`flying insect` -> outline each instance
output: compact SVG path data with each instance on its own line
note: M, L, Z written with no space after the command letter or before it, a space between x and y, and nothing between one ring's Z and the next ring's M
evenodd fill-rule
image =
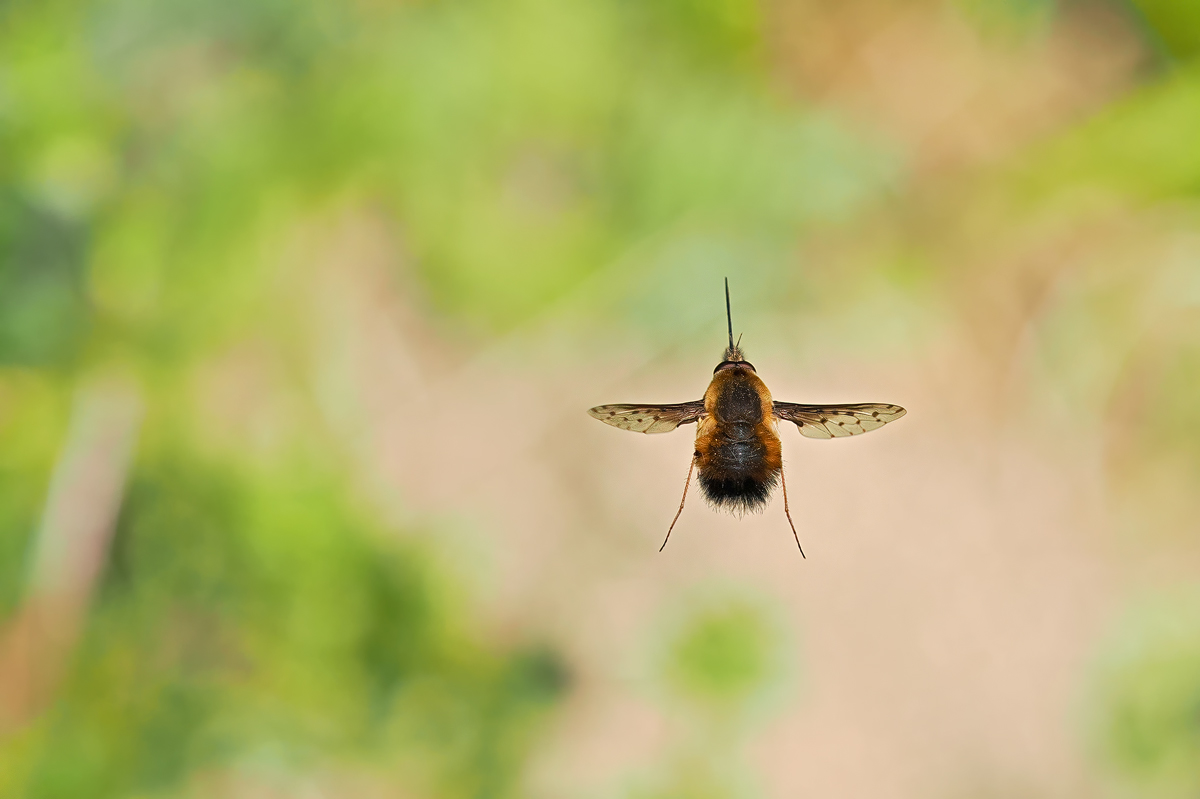
M872 431L907 414L899 405L880 403L814 405L774 401L766 386L733 337L728 284L726 278L725 287L729 341L721 362L715 368L711 382L702 399L676 404L611 404L590 408L589 415L619 429L649 434L670 432L681 425L697 423L694 451L681 502L659 552L663 550L683 509L693 472L698 470L698 479L703 495L714 508L737 513L762 511L777 485L782 485L785 513L802 556L804 552L790 514L783 471L781 444L777 431L779 419L793 423L804 437L822 439L846 437Z

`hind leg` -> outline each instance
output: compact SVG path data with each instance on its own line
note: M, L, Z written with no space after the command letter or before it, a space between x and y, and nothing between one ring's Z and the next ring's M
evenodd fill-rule
M680 505L676 515L673 520L670 526L666 537L659 551L663 551L675 524L682 512L691 478L695 465L695 458L693 458L690 465L684 490Z
M790 514L788 503L786 487L782 465L780 466L780 476L783 492L785 514L788 520L794 535L797 545L800 550L802 557L806 559Z

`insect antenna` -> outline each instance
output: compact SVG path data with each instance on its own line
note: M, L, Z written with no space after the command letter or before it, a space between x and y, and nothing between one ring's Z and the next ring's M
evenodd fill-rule
M693 458L690 466L683 494L679 508L670 526L666 537L659 551L662 552L666 545L674 526L682 512L691 478L695 464L695 458Z

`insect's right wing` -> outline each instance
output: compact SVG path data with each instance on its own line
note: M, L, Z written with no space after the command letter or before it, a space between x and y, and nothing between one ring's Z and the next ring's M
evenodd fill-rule
M703 399L690 402L660 405L632 404L622 404L604 405L591 408L588 412L592 417L620 429L650 434L670 432L680 425L697 422L705 413Z
M774 406L775 415L782 419L795 423L805 437L825 439L855 435L876 429L905 415L907 411L898 405L875 403L832 405L809 405L775 401Z

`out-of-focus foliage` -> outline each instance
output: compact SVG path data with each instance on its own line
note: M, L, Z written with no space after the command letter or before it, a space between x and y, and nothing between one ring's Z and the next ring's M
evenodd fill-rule
M58 225L91 243L87 252L60 241L58 293L31 279L25 306L44 293L79 325L70 278L87 260L91 293L106 333L184 347L247 312L277 264L255 251L266 231L302 211L348 195L385 203L395 211L405 240L440 308L488 324L512 324L621 252L632 237L669 234L677 226L712 225L737 237L785 236L809 216L843 213L883 174L887 161L826 118L775 98L767 89L759 57L757 6L753 2L682 3L665 6L604 2L518 2L375 4L302 3L198 4L184 8L147 2L17 4L7 9L0 59L5 78L0 148L6 155L5 183L48 237ZM37 246L39 232L10 218L8 228L20 228L23 252Z
M4 555L0 558L0 609L7 614L13 610L20 598L28 563L29 540L37 524L41 502L63 432L66 410L62 387L52 380L29 371L5 370L0 385L0 485L0 546Z
M1164 43L1170 55L1180 59L1190 59L1200 52L1200 11L1192 4L1171 2L1171 0L1131 0L1131 5L1143 15L1148 28Z
M983 35L1003 40L1018 41L1043 32L1053 19L1057 4L1052 0L955 0L955 4Z
M0 470L0 608L13 609L78 374L114 363L133 370L149 395L143 441L100 592L62 697L21 743L2 776L7 789L36 797L169 792L199 775L265 757L286 771L369 755L401 762L431 796L500 796L513 786L538 709L557 698L565 679L553 654L496 652L473 641L449 585L418 548L392 546L364 511L351 511L347 488L313 463L339 463L340 453L302 374L273 388L303 421L276 412L271 467L246 452L214 456L191 389L228 349L246 340L302 373L310 356L297 327L307 313L304 267L288 262L290 242L311 220L362 204L385 209L438 310L477 332L512 326L642 239L676 250L696 238L729 242L730 258L786 243L804 221L844 214L892 169L889 158L825 116L770 92L763 57L761 8L751 0L647 5L613 2L247 3L62 2L0 6ZM652 308L639 316L649 324L664 318Z
M725 590L706 595L689 595L658 646L656 667L666 703L678 706L686 727L659 768L639 782L629 793L634 798L680 797L714 799L757 795L752 774L745 764L744 749L755 723L771 715L780 704L781 689L790 688L794 678L787 638L766 602Z
M11 361L30 364L55 364L70 360L79 346L81 335L85 332L89 315L83 284L84 236L80 227L38 207L10 187L0 199L0 351Z
M1145 795L1147 789L1164 796L1193 796L1200 785L1195 763L1200 762L1200 641L1200 606L1195 595L1179 593L1143 603L1121 620L1121 624L1111 637L1100 663L1091 698L1094 703L1098 751Z
M461 580L426 542L441 532L385 516L353 475L354 447L336 421L349 388L318 363L334 348L310 322L330 301L324 281L362 254L314 249L310 231L328 231L345 215L375 215L394 238L387 262L440 331L476 347L530 319L601 274L616 318L595 339L609 347L615 323L670 347L704 310L688 288L739 271L747 294L790 313L776 321L788 346L890 353L914 316L988 319L988 269L1032 298L993 359L1007 363L1019 339L1071 424L1093 431L1122 539L1189 540L1200 505L1198 351L1200 176L1200 9L1172 0L1064 3L1047 0L957 0L940 10L990 45L1030 56L1069 12L1115 13L1160 55L1104 107L1067 122L957 183L909 193L924 132L906 140L831 101L860 60L876 86L899 70L892 13L868 2L844 40L776 39L787 5L743 0L517 0L156 2L152 0L12 0L0 3L0 621L19 620L53 478L63 466L76 393L94 374L120 370L140 386L146 410L115 529L61 684L47 705L0 739L0 795L40 798L300 793L308 776L337 774L425 797L521 796L523 773L571 682L558 650L484 635ZM698 605L665 642L658 675L690 724L643 795L708 797L753 794L741 757L751 720L793 668L770 612L754 604ZM1195 793L1198 651L1189 609L1174 607L1131 620L1091 698L1101 758L1136 785ZM1013 275L978 253L1003 248L1015 229L1040 243L1080 239L1071 260ZM799 253L796 245L815 230L862 245L846 263ZM788 70L831 49L834 68L819 92ZM797 334L808 312L826 314L819 336ZM987 96L946 112L968 116L990 104ZM936 79L913 94L954 93ZM817 22L821 5L795 4Z
M1027 191L1043 203L1061 199L1064 194L1091 191L1116 192L1131 198L1160 199L1166 197L1191 197L1200 187L1200 155L1186 145L1200 135L1200 114L1194 101L1200 86L1200 70L1189 66L1157 84L1105 110L1102 114L1049 143L1041 152L1034 151L1019 166L1024 179L1016 183L1024 201L1030 200Z
M324 768L363 769L364 756L404 768L401 782L426 795L465 797L510 795L541 715L561 695L567 678L557 655L538 648L504 654L475 641L456 591L426 553L413 544L398 545L345 501L345 493L329 475L302 465L289 474L258 474L227 462L215 462L182 445L147 446L132 478L108 566L71 674L53 708L11 748L0 777L6 795L42 798L170 794L196 775L209 780L265 760L281 780Z
M670 643L664 668L668 685L682 697L702 705L711 703L725 709L748 704L776 678L781 667L778 635L760 608L743 602L702 609L692 615Z

